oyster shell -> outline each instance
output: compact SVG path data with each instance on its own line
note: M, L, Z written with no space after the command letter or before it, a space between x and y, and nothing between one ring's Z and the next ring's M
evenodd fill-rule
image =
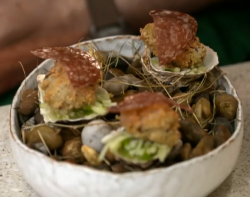
M162 79L162 80L167 78L165 77L170 77L177 78L182 77L186 79L191 78L197 78L201 76L210 71L219 64L218 57L217 53L207 46L205 46L206 51L206 55L201 66L199 70L200 71L196 73L192 72L195 70L187 69L182 70L176 68L171 71L167 70L164 70L163 67L159 66L159 64L157 64L157 58L153 59L153 62L152 59L151 52L148 47L145 50L142 56L141 57L141 61L144 69L142 70L146 73L154 74L155 75Z

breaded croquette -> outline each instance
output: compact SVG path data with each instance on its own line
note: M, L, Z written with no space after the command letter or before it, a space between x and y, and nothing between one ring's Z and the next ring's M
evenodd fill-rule
M189 68L193 66L197 66L201 65L206 55L206 51L205 46L201 43L200 42L198 37L196 37L193 43L181 54L177 56L173 63L175 66L183 68Z
M206 55L206 51L205 46L201 43L200 42L198 37L195 37L194 41L188 46L184 52L180 54L171 62L164 65L164 66L169 68L174 67L187 68L199 66L201 65ZM154 23L149 23L142 29L140 29L141 34L140 38L144 41L145 44L155 56L158 56L156 38L155 31L155 27Z
M115 113L119 112L121 125L125 128L126 132L129 133L135 137L155 142L162 144L167 144L172 147L180 138L180 134L178 130L179 126L179 119L178 114L170 106L176 104L171 100L159 92L142 92L125 98L124 101L120 102L118 105L111 108L110 111Z
M175 144L180 138L180 134L178 131L179 126L178 115L176 112L171 109L167 103L157 103L140 109L132 110L121 112L121 119L120 117L121 124L125 127L126 131L135 137L155 142L162 144L166 144L170 145L171 143Z
M96 92L97 85L87 86L73 87L62 65L58 62L56 62L54 66L49 72L44 80L41 85L41 88L44 92L44 101L49 104L49 105L55 109L61 109L68 110L80 108L86 105L92 104L96 101L96 96L95 92Z

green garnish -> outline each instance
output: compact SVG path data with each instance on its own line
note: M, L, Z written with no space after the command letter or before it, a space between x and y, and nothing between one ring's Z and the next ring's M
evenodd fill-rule
M172 148L164 144L161 144L154 142L143 140L144 139L135 138L131 135L125 132L116 132L111 134L109 135L111 136L107 136L103 139L103 143L105 143L105 146L102 151L99 159L102 160L104 159L105 155L108 150L112 152L115 156L124 160L131 163L138 164L146 163L150 161L158 159L162 162L165 160L171 149Z
M77 109L68 110L56 110L51 107L46 103L44 103L43 98L43 96L41 96L45 93L39 88L39 92L40 96L39 95L41 113L44 116L45 122L54 122L62 120L76 120L81 118L90 119L91 119L99 115L105 115L107 112L107 108L112 106L116 104L117 103L112 103L108 93L102 88L100 86L97 90L96 96L97 98L95 103L91 105L86 105L81 108Z

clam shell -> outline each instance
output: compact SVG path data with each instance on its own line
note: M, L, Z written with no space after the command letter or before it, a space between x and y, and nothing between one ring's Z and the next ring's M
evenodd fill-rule
M153 65L150 58L151 58L151 53L149 49L147 48L145 48L145 50L142 55L141 57L141 61L143 66L143 72L147 74L152 74L159 77L162 80L167 78L165 77L170 77L177 78L181 77L187 79L193 78L191 79L197 78L205 74L205 72L203 73L197 73L193 74L187 73L191 70L186 70L178 72L174 72L168 71L163 70L162 67ZM211 49L210 47L206 46L205 47L207 52L202 65L206 67L206 73L210 71L219 64L218 56L216 52Z

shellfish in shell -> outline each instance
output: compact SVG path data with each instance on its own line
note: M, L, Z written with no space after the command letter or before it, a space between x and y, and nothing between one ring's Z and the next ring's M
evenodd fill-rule
M192 78L201 76L213 69L219 63L217 53L207 46L203 45L196 36L197 27L198 25L196 20L192 17L190 15L174 11L163 10L161 11L151 11L150 14L153 17L154 23L147 24L141 31L141 39L145 42L146 48L141 58L142 64L144 65L146 72L156 74L163 78L166 77L177 77Z
M111 102L108 92L104 89L100 87L98 83L100 78L100 67L98 61L87 52L71 47L56 47L52 48L42 48L31 52L39 57L43 58L56 60L54 65L46 75L37 75L40 107L40 111L44 118L45 123L46 122L68 121L73 122L83 120L89 120L101 115L105 115L107 112L107 108L115 104Z

